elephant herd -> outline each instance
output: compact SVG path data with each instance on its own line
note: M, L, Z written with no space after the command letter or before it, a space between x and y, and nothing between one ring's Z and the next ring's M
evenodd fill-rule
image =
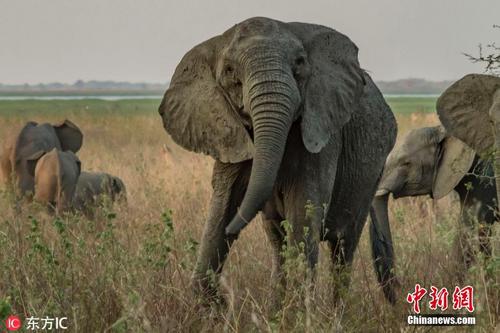
M159 108L164 128L176 143L189 150L210 155L215 159L212 178L213 193L193 276L193 288L213 299L220 296L215 278L221 273L230 249L242 230L261 212L264 228L271 245L273 298L279 301L281 291L286 290L283 246L298 246L302 249L313 281L319 254L319 242L329 243L333 274L347 277L367 216L371 216L370 232L375 268L387 299L393 304L397 299L397 281L394 269L394 257L387 205L390 193L395 198L424 195L441 198L454 189L459 195L462 208L473 213L463 214L462 221L470 226L475 219L489 226L496 220L497 182L500 168L500 140L500 110L500 78L484 75L469 75L451 86L439 99L436 108L444 126L416 129L409 133L400 146L393 150L397 134L395 117L371 77L359 64L357 46L346 36L328 27L302 23L288 23L260 17L249 19L194 47L180 60ZM47 203L58 211L88 208L87 202L102 193L114 198L125 192L123 181L109 175L80 172L80 161L75 154L82 145L82 133L73 123L66 121L57 125L29 123L8 142L0 159L3 174L14 181L19 193L33 193L35 199ZM491 253L486 231L481 236L481 248L486 253ZM489 162L488 155L493 154L495 163Z
M113 201L126 198L126 191L124 183L117 177L104 173L89 172L81 171L81 163L76 154L81 148L83 141L83 135L80 129L68 119L63 122L55 125L46 123L40 124L31 121L27 123L20 129L15 129L5 138L0 161L2 179L7 186L11 186L17 196L35 200L57 214L72 211L78 211L91 218L105 196Z

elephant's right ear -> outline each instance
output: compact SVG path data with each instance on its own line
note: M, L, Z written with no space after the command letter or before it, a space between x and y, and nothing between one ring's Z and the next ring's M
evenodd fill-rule
M159 112L162 116L164 127L176 143L191 151L208 154L223 162L237 163L252 158L254 149L252 141L244 126L229 103L225 98L215 79L215 66L219 49L221 49L223 41L223 36L217 36L195 47L186 54L177 67L159 108Z
M452 136L447 136L439 143L437 160L432 189L432 197L435 199L439 199L443 197L453 190L471 168L476 154L474 150L460 140Z
M81 131L75 124L68 120L64 120L63 122L52 126L55 127L54 128L61 144L62 151L71 151L75 153L79 151L82 145L83 141L83 135Z
M35 175L35 173L36 165L38 161L42 156L46 154L46 152L42 150L38 151L33 154L26 159L27 167L28 174L30 174L33 178Z
M494 142L493 127L488 125L491 124L489 113L492 106L495 93L500 89L500 78L490 75L474 74L470 74L457 81L452 85L439 97L436 107L440 119L447 132L461 140L477 151L481 155L488 153Z

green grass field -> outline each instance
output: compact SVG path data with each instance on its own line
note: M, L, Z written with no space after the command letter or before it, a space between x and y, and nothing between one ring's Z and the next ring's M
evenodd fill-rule
M342 304L335 305L332 298L334 284L327 246L322 243L315 290L311 293L305 288L304 265L290 258L286 273L292 282L279 314L269 315L271 251L259 218L245 229L232 249L224 269L221 288L228 301L226 308L215 305L205 307L202 300L193 293L190 281L212 191L210 183L213 161L210 157L188 152L175 145L164 131L157 109L160 100L142 99L113 101L92 100L24 101L0 101L0 148L6 132L30 120L41 122L57 122L67 118L77 124L84 132L84 144L79 153L83 170L102 171L121 177L127 186L128 202L126 206L104 206L93 221L76 214L55 218L35 204L18 205L11 192L0 185L0 332L8 314L16 314L23 318L30 316L68 316L69 332L378 332L438 332L438 328L408 326L405 319L411 308L405 300L417 282L430 289L430 284L452 290L457 283L456 274L461 268L456 259L459 208L455 196L449 196L436 202L424 197L399 199L390 203L390 215L396 258L396 272L402 282L397 306L388 305L377 283L372 263L367 227L365 227L353 264L351 286L341 292L344 296ZM491 261L483 266L480 257L467 274L466 283L474 286L477 325L472 328L447 327L448 332L462 331L493 332L499 327L500 260L498 256L499 230L497 225L492 242L495 252ZM439 124L433 111L435 99L406 97L387 100L396 114L400 137L413 128ZM284 249L286 255L294 252ZM449 308L448 313L457 314Z
M126 100L108 101L97 99L63 100L0 100L0 115L4 117L17 116L22 116L31 115L35 113L45 115L49 117L59 115L63 113L67 115L84 114L100 116L105 115L133 115L156 112L160 101L159 99L136 99Z
M155 112L161 100L152 98L150 99L136 99L126 100L108 101L97 99L65 100L0 100L0 114L7 117L13 113L26 115L31 112L42 113L46 115L56 114L62 112L69 114L80 112L92 114L115 113L128 114L140 112ZM396 113L429 112L435 112L435 106L436 98L432 97L387 97L387 101L391 108Z
M435 112L435 106L437 97L408 97L387 97L386 100L390 106L393 112L400 113L427 112Z

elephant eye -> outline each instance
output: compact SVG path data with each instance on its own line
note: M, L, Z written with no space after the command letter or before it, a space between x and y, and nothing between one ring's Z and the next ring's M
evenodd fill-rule
M233 73L234 70L232 66L231 65L227 65L225 68L225 69L226 74L230 74Z
M305 58L303 56L299 56L295 61L295 65L300 66L304 64L305 62Z

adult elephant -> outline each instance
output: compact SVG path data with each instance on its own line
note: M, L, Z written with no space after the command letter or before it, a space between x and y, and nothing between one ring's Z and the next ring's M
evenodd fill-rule
M387 155L393 146L396 135L396 124L393 114L369 76L359 66L356 46L348 37L328 27L301 23L286 23L266 18L251 18L196 46L185 55L178 66L159 108L165 129L177 143L189 150L208 154L215 158L212 183L214 189L209 215L204 231L194 275L195 284L210 295L217 294L212 275L220 273L232 242L260 209L263 213L264 225L273 247L273 280L277 288L284 283L281 265L284 259L281 255L285 232L280 222L286 219L291 225L289 239L293 246L303 242L309 267L313 268L318 261L319 240L330 242L334 267L350 266Z
M375 265L380 281L387 281L385 291L392 292L396 281L393 269L393 253L392 240L388 215L388 206L389 194L393 194L395 200L403 197L428 195L437 200L454 190L458 195L460 200L461 222L466 228L472 228L476 219L481 225L479 237L482 251L488 257L492 254L489 239L491 227L495 220L494 212L497 208L495 200L496 186L490 179L493 175L492 164L479 158L473 150L460 140L448 134L442 126L420 128L413 130L403 139L401 144L389 154L380 183L373 202L372 220L371 229L372 245L376 246L373 251L376 256ZM463 237L457 243L461 260L467 269L473 258L472 249L468 240Z
M79 128L68 119L60 123L52 125L47 123L41 124L31 121L26 123L20 130L14 131L8 136L4 142L2 154L0 157L0 165L4 180L7 183L12 182L18 194L24 195L28 193L34 194L34 177L28 171L28 159L38 152L49 152L54 148L65 151L69 150L75 153L82 147L83 135Z
M439 98L437 102L437 112L443 125L449 133L466 143L476 151L484 158L488 158L492 153L494 157L494 167L496 182L496 192L497 200L500 199L500 78L491 75L469 74L456 82L447 89Z

